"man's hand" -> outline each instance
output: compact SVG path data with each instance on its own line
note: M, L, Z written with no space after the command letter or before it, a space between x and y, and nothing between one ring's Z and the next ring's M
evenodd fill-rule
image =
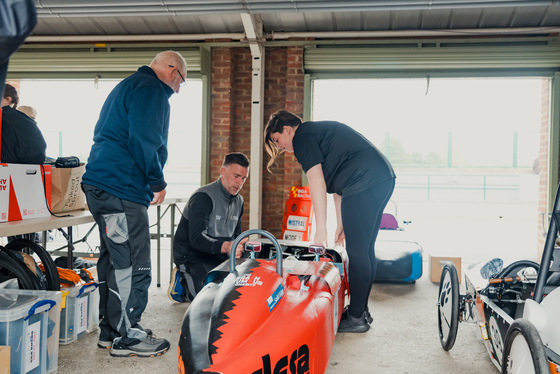
M151 205L155 205L163 203L166 193L166 189L163 190L159 192L154 192L154 197L152 201L150 203Z
M244 244L248 241L249 237L245 237L247 238L242 239L239 244L238 243L237 249L235 252L235 256L236 258L240 258L243 252L244 246ZM231 252L231 247L233 243L233 241L227 241L222 244L221 253L226 253L229 257Z

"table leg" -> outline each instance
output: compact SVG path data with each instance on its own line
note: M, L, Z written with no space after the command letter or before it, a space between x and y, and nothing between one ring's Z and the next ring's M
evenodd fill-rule
M68 244L68 254L67 263L68 269L73 269L73 237L72 226L68 226L68 236L67 240Z
M174 231L175 215L176 204L172 204L171 208L170 219L171 223L170 226L170 274L170 283L171 281L171 276L174 265L173 249L174 237L175 229Z
M43 231L42 234L43 232L42 239L42 244L44 249L48 248L47 247L47 239L48 231Z
M160 228L161 210L161 205L157 205L157 287L161 286L160 274L161 254L161 246L160 242L161 232Z

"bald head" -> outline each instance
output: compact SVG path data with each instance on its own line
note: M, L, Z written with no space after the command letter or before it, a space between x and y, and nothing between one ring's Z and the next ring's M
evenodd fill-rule
M179 92L180 86L187 73L187 65L183 57L179 53L170 50L158 53L149 66L157 74L158 78L172 88L177 93Z

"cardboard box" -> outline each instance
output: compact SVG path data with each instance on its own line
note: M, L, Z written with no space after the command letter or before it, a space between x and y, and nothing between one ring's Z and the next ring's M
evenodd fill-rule
M10 347L8 346L0 346L0 374L10 374Z
M73 168L59 168L53 167L51 179L52 180L51 195L51 211L54 213L59 213L76 210L81 210L85 209L86 202L85 195L81 188L82 177L85 171L85 164L81 163L79 167Z
M460 282L462 281L461 262L461 257L440 257L430 256L430 277L431 281L435 283L439 283L440 281L442 270L445 262L449 261L453 263L457 269L458 277Z
M4 164L0 164L0 222L45 217L51 216L47 204L50 204L51 188L51 165Z

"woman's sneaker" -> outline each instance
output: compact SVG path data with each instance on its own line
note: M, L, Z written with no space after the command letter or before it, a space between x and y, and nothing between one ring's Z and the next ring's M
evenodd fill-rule
M118 339L114 342L110 351L111 356L120 357L140 356L141 357L154 357L159 356L166 352L170 348L170 343L165 339L158 339L153 335L147 335L143 341L130 345L121 344L120 339Z
M365 317L365 312L360 318L354 317L349 314L347 314L346 318L342 319L338 328L337 333L363 333L368 331L370 327Z
M371 325L373 321L373 317L371 315L369 311L369 309L370 308L366 307L365 314L365 316L367 323Z

